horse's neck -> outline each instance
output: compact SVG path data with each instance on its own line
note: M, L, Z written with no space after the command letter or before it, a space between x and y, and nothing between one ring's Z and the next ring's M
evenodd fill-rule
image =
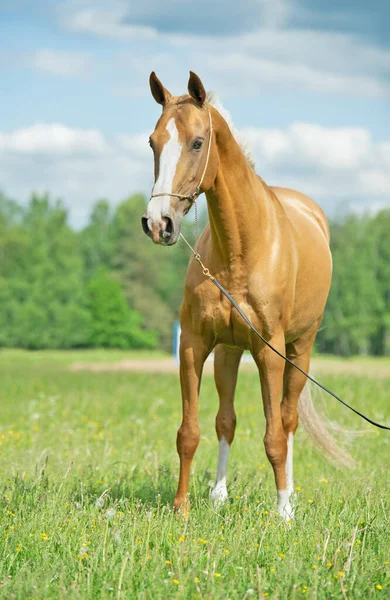
M241 149L224 121L218 119L216 126L220 128L217 132L219 160L219 166L216 178L212 187L206 194L207 199L211 234L212 253L220 263L230 266L237 261L242 262L248 261L253 253L254 246L258 246L258 239L265 241L262 233L269 232L270 211L271 211L269 190L257 176L245 157Z

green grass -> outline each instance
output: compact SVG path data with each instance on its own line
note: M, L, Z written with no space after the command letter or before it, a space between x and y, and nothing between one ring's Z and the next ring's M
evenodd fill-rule
M257 373L247 372L240 374L236 400L238 424L229 471L230 502L217 512L209 503L209 483L214 477L217 458L217 445L214 430L217 397L211 375L204 377L200 405L201 443L195 458L191 487L192 511L187 522L173 513L171 507L179 468L174 441L180 421L180 390L177 376L115 372L94 373L68 371L71 361L112 360L114 353L45 353L0 352L1 407L0 412L0 502L2 514L0 536L0 598L139 598L143 599L206 598L222 599L267 598L390 598L389 471L390 433L370 428L330 398L326 400L326 413L340 424L368 432L353 439L351 450L359 465L354 473L336 469L312 447L302 431L297 434L295 449L295 481L298 499L295 521L289 526L282 523L275 511L273 475L263 449L264 422ZM379 421L390 421L390 379L321 374L321 379L355 406Z

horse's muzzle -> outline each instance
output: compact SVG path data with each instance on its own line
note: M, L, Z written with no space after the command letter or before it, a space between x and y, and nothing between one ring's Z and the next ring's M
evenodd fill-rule
M144 215L141 220L143 230L146 235L151 238L154 243L164 245L171 245L177 242L177 236L175 236L175 229L173 221L170 217L164 217L158 221L153 221L145 215Z

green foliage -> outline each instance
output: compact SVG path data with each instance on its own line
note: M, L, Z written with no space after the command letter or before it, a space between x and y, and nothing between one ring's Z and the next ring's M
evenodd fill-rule
M2 240L2 251L4 258L0 266L0 345L33 349L46 348L67 348L85 345L88 334L90 317L85 305L84 266L80 253L76 235L68 226L66 212L60 203L51 204L48 198L34 196L16 223L12 218Z
M69 348L101 345L105 347L158 347L170 351L173 323L178 319L183 293L183 285L189 257L188 249L180 242L174 247L155 246L145 236L139 223L147 202L142 194L134 194L112 210L107 200L99 200L93 208L87 226L79 232L73 231L68 224L66 211L60 202L51 202L47 196L33 196L26 208L0 194L0 347L43 348ZM332 286L322 327L317 337L316 348L321 352L349 356L355 354L390 355L390 210L383 210L375 216L365 215L350 215L331 224L331 241L334 269ZM184 234L192 238L192 222L186 218L183 223ZM205 212L200 219L202 228L208 220Z
M390 210L385 210L373 217L366 215L361 216L351 215L341 222L332 222L331 227L331 246L334 267L332 285L323 322L322 328L317 337L317 349L322 352L326 352L348 356L355 354L390 354L390 234Z
M106 269L101 268L91 279L88 284L89 308L92 321L89 342L92 347L121 348L153 348L156 344L156 336L150 331L141 330L142 318L140 313L130 309L119 282L110 277Z
M145 198L141 195L134 195L120 205L117 209L113 223L115 250L112 266L123 283L127 299L131 305L145 316L145 322L150 329L158 331L161 345L168 350L171 345L173 322L178 319L179 312L183 291L183 283L188 261L188 252L180 245L172 247L163 247L154 245L146 237L141 228L140 219L145 209Z

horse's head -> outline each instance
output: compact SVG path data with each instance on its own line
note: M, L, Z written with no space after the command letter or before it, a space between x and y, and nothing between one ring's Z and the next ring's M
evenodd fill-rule
M156 243L171 245L176 243L180 234L182 220L200 193L210 188L215 178L218 165L218 157L213 140L211 115L206 99L206 93L202 83L198 76L191 72L188 84L188 95L173 97L159 80L153 71L150 77L150 86L153 97L163 107L163 111L150 138L150 142L154 155L154 165L155 181L150 200L142 220L142 226L145 233Z

